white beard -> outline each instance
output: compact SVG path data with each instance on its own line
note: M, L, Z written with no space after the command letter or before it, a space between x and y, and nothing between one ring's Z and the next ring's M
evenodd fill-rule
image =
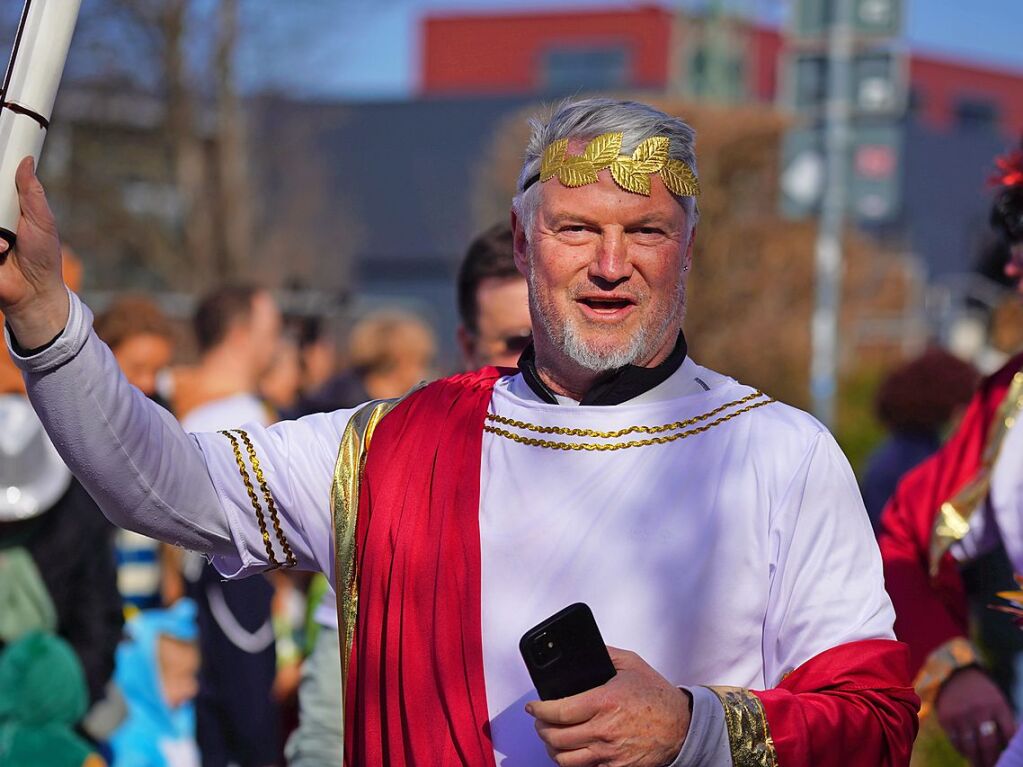
M532 314L539 319L547 335L567 357L584 369L596 373L603 373L618 369L649 357L653 351L650 347L664 337L669 327L676 319L676 313L667 313L655 328L644 324L629 340L627 345L611 349L598 350L587 344L579 330L578 324L570 321L558 325L537 288L532 258L530 259L527 278ZM685 292L684 276L680 274L679 281L674 292L675 304L681 307L684 314Z

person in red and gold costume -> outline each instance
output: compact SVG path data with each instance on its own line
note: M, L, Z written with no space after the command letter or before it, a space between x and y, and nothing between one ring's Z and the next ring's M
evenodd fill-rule
M548 118L535 120L511 213L515 263L527 282L534 340L513 369L491 367L434 382L403 397L286 422L187 435L166 413L126 386L106 348L90 331L90 310L59 281L56 229L29 163L20 167L22 218L16 247L0 271L0 307L7 310L11 346L41 418L107 513L121 523L208 553L223 576L238 577L281 566L328 572L336 585L345 702L344 763L350 767L560 765L658 767L905 767L915 734L919 701L909 685L907 649L894 639L892 610L871 528L850 468L830 433L812 417L692 361L682 330L698 214L694 131L682 120L636 102L592 99L565 103ZM591 605L618 673L604 684L569 698L540 701L519 652L519 638L532 626L574 601Z
M887 587L896 609L896 635L909 645L917 689L923 701L922 716L934 713L953 745L975 765L992 766L1016 729L1013 712L1003 693L981 667L979 653L970 641L967 596L960 568L1002 544L1016 570L1023 571L1023 539L1015 476L1023 474L1023 428L1014 428L1023 404L1023 354L1011 358L1001 369L981 383L960 424L941 450L904 477L882 514L880 541ZM996 195L990 220L1009 243L1011 256L1004 272L1018 281L1023 275L1023 150L997 159Z

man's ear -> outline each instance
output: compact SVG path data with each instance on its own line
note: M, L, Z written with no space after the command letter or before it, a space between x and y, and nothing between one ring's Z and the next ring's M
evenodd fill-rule
M523 220L517 214L513 208L510 214L510 220L513 236L513 250L515 263L518 270L524 277L528 277L528 243Z

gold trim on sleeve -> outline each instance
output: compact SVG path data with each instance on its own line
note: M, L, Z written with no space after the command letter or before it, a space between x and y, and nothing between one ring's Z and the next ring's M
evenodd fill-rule
M613 451L669 443L703 433L732 419L776 401L759 392L721 406L705 414L686 420L660 426L634 426L611 432L599 432L581 429L542 426L503 418L494 414L487 414L487 421L505 424L517 429L534 432L612 439L622 435L636 432L652 434L677 429L706 420L719 413L759 397L764 397L695 428L671 434L623 442L587 443L561 442L530 437L488 424L484 426L484 431L520 444L547 449L567 451Z
M332 513L335 533L335 592L337 596L342 669L342 689L347 687L348 671L358 609L358 597L355 535L357 522L361 476L372 435L382 418L400 402L401 398L372 402L357 410L350 419L343 434L335 467L331 498Z
M975 477L953 496L942 504L936 517L931 537L929 563L931 576L936 577L942 557L954 543L963 540L970 530L970 519L986 498L990 489L991 475L1006 435L1014 424L1023 405L1023 370L1015 374L990 426L982 456L981 465Z
M230 441L241 478L255 513L260 532L267 554L272 570L281 566L275 555L261 505L257 496L243 458L238 440L233 434L226 430L222 430L218 432Z
M717 686L708 688L717 696L723 707L732 756L733 767L778 767L778 759L764 709L760 700L748 690L742 688Z
M235 428L234 432L240 437L246 448L251 464L270 514L273 527L279 543L286 556L284 567L291 568L296 566L297 560L283 531L274 499L265 478L253 444L246 431Z
M956 637L942 644L929 655L914 681L914 687L921 700L920 718L924 719L932 712L942 686L955 671L971 666L979 665L979 655L973 644L964 637Z

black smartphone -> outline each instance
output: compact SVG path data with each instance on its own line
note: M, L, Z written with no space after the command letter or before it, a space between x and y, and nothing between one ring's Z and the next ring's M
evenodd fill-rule
M558 699L574 695L604 684L615 676L615 670L590 608L584 603L574 603L548 618L525 633L520 640L519 647L531 678L542 700Z

